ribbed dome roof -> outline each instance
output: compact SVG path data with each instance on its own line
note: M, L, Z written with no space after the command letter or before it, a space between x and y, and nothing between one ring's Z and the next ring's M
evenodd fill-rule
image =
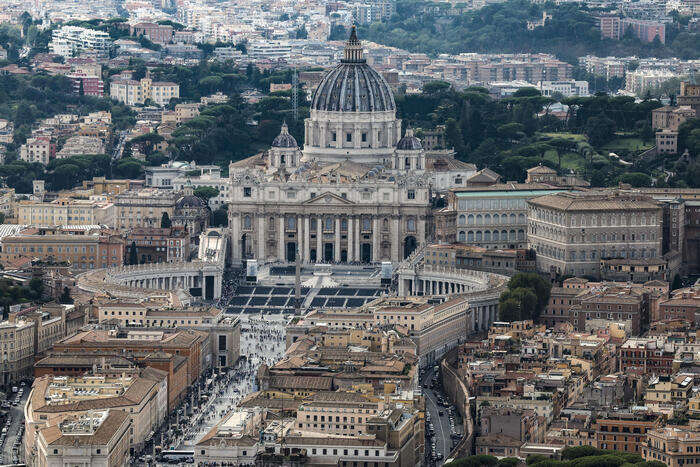
M401 138L397 144L396 149L399 150L422 150L422 145L420 139L414 136L413 130L409 126L406 130L404 137Z
M346 44L344 56L340 64L326 74L317 88L312 98L312 109L323 111L358 112L383 111L391 111L396 109L392 91L388 84L380 74L366 63L363 54L362 46L357 37L354 25L351 34Z
M176 203L176 209L189 208L206 207L207 203L199 197L192 195L185 195L179 199Z
M272 143L272 147L285 148L294 148L298 147L297 141L288 131L288 127L286 123L283 123L280 134L274 139Z

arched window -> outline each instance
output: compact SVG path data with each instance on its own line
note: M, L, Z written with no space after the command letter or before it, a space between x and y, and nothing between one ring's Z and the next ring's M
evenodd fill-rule
M482 232L480 231L476 231L476 241L478 242L482 241Z
M487 242L491 242L491 231L488 230L484 232L484 241Z
M382 222L383 230L384 231L388 231L389 229L389 222L387 218L384 218Z
M474 217L471 213L467 218L467 224L469 225L473 225L474 223Z
M341 219L341 230L347 231L348 227L348 221L346 218L342 218L344 219Z
M514 230L510 230L509 235L509 240L511 241L515 241L516 239L516 231Z
M460 231L458 235L458 240L461 242L465 242L466 240L466 235L464 231Z
M494 224L498 224L500 221L500 216L498 214L494 214L493 217L493 222Z
M317 219L315 218L311 218L310 221L310 228L315 230L317 227Z
M527 221L525 214L521 213L518 216L518 223L521 224L525 224Z
M474 233L473 231L469 231L467 235L467 241L469 242L473 242L474 240Z
M490 225L491 223L491 215L489 214L485 214L484 219L484 224L486 225Z
M252 225L251 217L250 216L246 216L244 217L244 221L243 223L244 229L251 229Z
M481 214L477 214L476 219L476 224L478 225L482 225L483 223L483 219Z
M499 240L499 231L495 230L493 232L493 240L494 242L498 242Z
M409 157L405 157L405 162L404 160L405 166L406 169L410 169L410 159Z
M466 216L463 214L461 214L458 219L458 224L461 225L465 225L466 221Z
M508 239L508 234L506 230L502 230L501 233L500 237L500 241L507 241Z
M518 230L517 237L519 241L524 241L525 239L525 233L523 229L519 229L521 230Z
M511 224L515 224L516 222L516 215L512 213L511 213L509 217L509 220Z

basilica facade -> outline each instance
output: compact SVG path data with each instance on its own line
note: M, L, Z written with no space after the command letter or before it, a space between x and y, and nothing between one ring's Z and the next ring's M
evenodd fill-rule
M399 262L430 236L431 174L426 171L426 156L419 139L408 128L402 138L402 121L396 118L396 106L391 89L381 75L366 63L361 45L353 29L340 63L326 74L313 94L309 118L305 122L305 144L301 149L285 124L267 152L230 164L229 228L233 263L255 258L263 262L294 262L298 254L303 263L374 263L384 261Z

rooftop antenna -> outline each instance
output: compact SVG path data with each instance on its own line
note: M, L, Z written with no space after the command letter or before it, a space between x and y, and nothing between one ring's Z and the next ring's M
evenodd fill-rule
M292 82L292 95L293 117L296 123L298 120L298 82L297 67L295 66L293 71Z

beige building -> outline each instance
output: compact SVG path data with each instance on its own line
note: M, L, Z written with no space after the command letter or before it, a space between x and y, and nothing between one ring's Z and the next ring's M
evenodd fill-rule
M35 379L25 410L25 447L30 459L35 454L40 454L40 435L48 428L60 426L64 421L88 415L93 410L120 411L127 415L131 425L127 438L129 448L139 449L151 431L155 431L167 415L168 396L167 379L167 372L150 367L140 368L111 367L103 364L101 370L80 376L60 376L46 375ZM97 365L99 357L95 357Z
M0 254L0 260L4 265L25 258L35 259L36 258L52 262L70 262L73 269L97 269L122 265L124 260L124 241L119 236L95 234L74 235L61 233L55 234L46 233L42 234L20 235L10 236L2 238L2 250Z
M96 136L78 135L67 139L60 151L57 151L56 158L61 159L79 155L84 155L105 154L105 145L103 139Z
M136 227L160 227L163 213L166 212L172 221L175 207L179 194L153 189L145 189L124 192L116 196L114 201L115 209L115 227L119 229L126 229Z
M108 202L67 198L60 198L49 202L41 202L23 201L16 205L18 221L21 224L36 226L88 225L101 225L114 226L114 204Z
M101 467L120 467L128 465L130 457L129 444L130 419L125 412L110 410L90 412L82 416L66 420L60 424L42 429L37 436L37 450L34 465L43 466L59 466L74 465Z
M33 373L34 353L35 345L34 341L35 335L34 329L35 323L31 321L17 320L11 316L9 321L0 321L0 384L6 386L18 382L19 380L31 377Z
M128 79L115 79L110 84L110 97L129 106L142 105L149 99L159 106L164 106L168 104L170 100L179 98L179 85L172 82L166 82L152 81L148 72L147 76L139 81Z
M198 116L200 112L199 108L201 104L197 103L184 103L175 105L175 119L176 123L181 124L186 122Z
M644 460L650 462L655 461L664 463L667 467L680 467L700 463L700 432L685 427L667 426L667 427L651 429L647 431L647 443L641 446L641 453Z
M19 155L21 160L32 163L33 162L38 162L46 165L54 158L55 152L55 145L49 137L41 136L33 138L28 138L25 144L21 145Z
M662 207L650 198L642 195L600 192L582 193L558 193L528 200L528 245L537 252L537 269L549 274L600 276L600 261L609 258L654 259L662 257Z

